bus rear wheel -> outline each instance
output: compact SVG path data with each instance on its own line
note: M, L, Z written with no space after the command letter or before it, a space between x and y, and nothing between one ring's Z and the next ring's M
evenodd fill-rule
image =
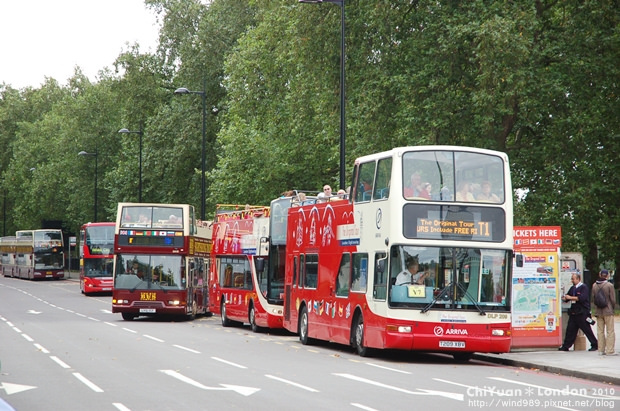
M304 345L308 345L310 341L308 335L308 322L309 322L307 309L304 305L301 310L299 317L299 322L298 326L300 342Z

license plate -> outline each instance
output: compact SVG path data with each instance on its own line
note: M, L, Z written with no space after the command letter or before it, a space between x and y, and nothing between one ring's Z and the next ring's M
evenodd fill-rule
M152 308L141 308L140 311L140 313L156 313L156 309Z
M113 289L110 287L105 287L107 288L102 288L103 291L110 291Z
M444 348L465 348L465 342L461 341L439 341L439 347Z

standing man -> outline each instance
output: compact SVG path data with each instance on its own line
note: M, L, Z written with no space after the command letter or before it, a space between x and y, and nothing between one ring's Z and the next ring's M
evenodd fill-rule
M609 275L608 270L604 269L599 272L599 278L593 286L592 293L592 300L595 301L595 315L597 318L597 337L600 342L599 349L599 355L616 355L615 350L614 310L616 302L614 286L608 280ZM601 292L606 304L605 306L599 306L596 296L600 293Z
M569 348L574 344L579 329L582 330L590 342L591 346L590 351L598 351L598 342L592 331L591 327L586 320L590 312L589 290L586 284L582 283L580 274L573 274L571 277L572 286L566 295L561 298L566 302L571 301L572 303L568 311L569 317L564 343L559 348L560 351L569 351Z

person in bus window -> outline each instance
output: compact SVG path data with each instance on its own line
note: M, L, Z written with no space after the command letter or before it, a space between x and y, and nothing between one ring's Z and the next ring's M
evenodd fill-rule
M499 203L500 201L499 197L495 194L491 192L491 183L488 181L483 181L481 184L481 191L478 195L476 199L477 201L484 202L488 202Z
M132 268L130 272L138 277L138 278L143 279L144 276L142 271L139 266L139 263L136 261L134 261L132 265Z
M323 192L325 196L328 200L328 202L332 195L332 190L331 186L327 185L326 184L323 188Z
M406 265L406 269L397 275L395 285L400 285L419 284L423 285L425 280L429 273L426 273L422 271L418 272L419 268L419 263L416 257L408 259Z
M417 172L413 172L410 178L410 185L404 188L403 194L407 198L420 197L422 189L421 185L422 181L421 180L421 175Z
M420 192L420 193L419 197L430 200L431 198L431 193L432 185L428 182L426 182L421 185L422 189Z
M456 195L456 201L475 201L475 199L472 193L471 192L471 185L469 182L465 181L461 181L458 186L458 189Z

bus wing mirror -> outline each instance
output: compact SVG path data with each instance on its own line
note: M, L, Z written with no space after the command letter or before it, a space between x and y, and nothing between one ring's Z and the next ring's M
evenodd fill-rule
M255 261L255 265L257 272L263 272L264 270L265 263L265 259L263 258L256 258Z
M519 267L523 267L523 256L522 254L518 254L514 257L516 258L516 266Z

